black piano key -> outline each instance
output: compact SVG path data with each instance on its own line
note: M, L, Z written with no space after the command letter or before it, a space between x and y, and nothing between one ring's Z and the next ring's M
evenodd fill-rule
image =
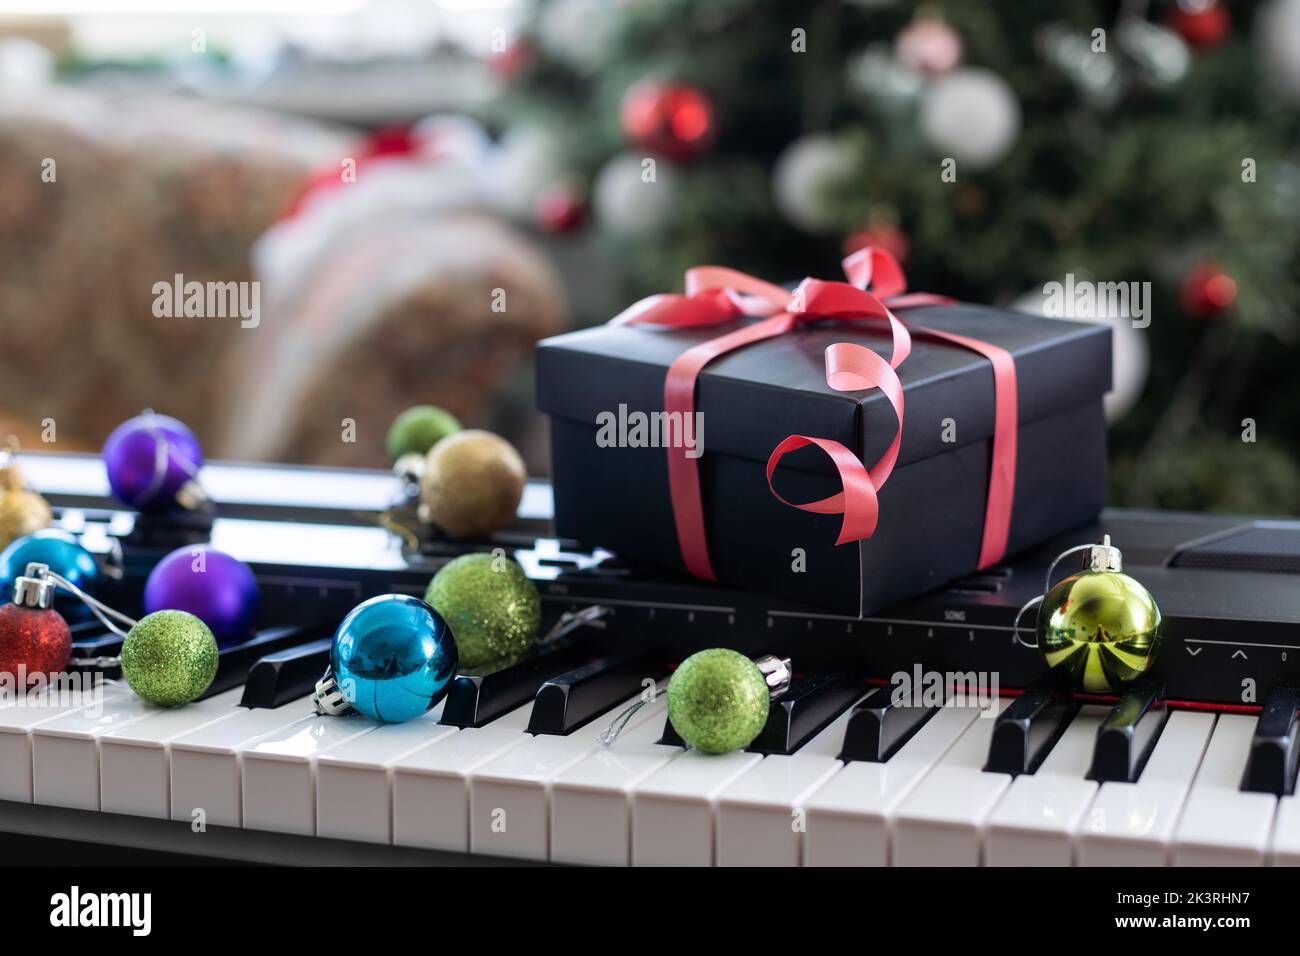
M795 676L786 692L772 702L764 729L747 750L754 753L786 755L794 753L861 697L866 689L862 674L852 670L839 670L832 672L819 672Z
M1156 679L1148 679L1136 683L1126 689L1120 700L1108 714L1099 729L1087 779L1103 782L1136 782L1168 718L1164 682Z
M69 628L74 645L82 642L98 640L105 636L113 637L120 643L120 639L110 633L105 635L104 626L97 618L79 621L69 621Z
M996 718L985 771L1016 775L1035 772L1079 709L1079 705L1068 685L1057 673L1049 672L1032 684Z
M240 705L249 708L274 708L312 693L318 681L329 663L333 640L329 637L266 654L258 659L249 670Z
M794 753L862 696L865 688L862 675L852 670L834 672L824 672L796 675L785 693L772 701L765 726L746 750L755 753L785 755ZM685 746L670 720L665 719L665 729L658 742L666 745Z
M589 661L589 653L582 644L573 644L536 653L514 664L483 673L464 673L457 675L448 693L440 720L442 724L463 727L479 727L520 706L536 696L541 686L549 679L571 671Z
M845 761L884 762L900 749L941 708L927 706L895 705L892 699L892 687L877 687L854 707L848 721L842 750L838 758Z
M527 732L533 734L566 735L641 692L647 679L657 680L669 670L663 658L653 654L608 656L597 659L568 672L546 680L537 691L531 711Z
M1297 743L1297 709L1300 704L1300 690L1287 687L1274 687L1265 700L1254 734L1241 788L1247 791L1269 793L1279 796L1294 794L1297 774L1297 759L1300 753Z
M266 628L244 642L219 649L217 674L209 688L199 699L205 699L244 684L252 667L264 656L318 639L322 633L322 629L308 629L295 627Z

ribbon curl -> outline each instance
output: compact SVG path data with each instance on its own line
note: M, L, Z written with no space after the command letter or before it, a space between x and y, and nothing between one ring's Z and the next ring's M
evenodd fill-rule
M788 333L811 322L887 324L893 341L889 359L858 343L834 343L825 350L826 382L835 391L859 391L878 387L895 412L898 425L890 445L869 470L850 448L831 439L793 434L778 444L767 461L766 473L770 491L782 503L809 513L842 515L837 545L872 537L879 518L878 494L898 462L904 418L904 389L896 371L911 352L912 332L974 351L989 359L994 375L995 415L989 487L978 568L997 564L1005 554L1013 502L1016 463L1017 401L1015 361L1006 349L970 337L903 322L893 311L929 305L953 304L951 298L923 293L905 294L906 280L898 261L882 249L867 247L843 260L845 283L805 278L793 292L736 270L711 266L693 268L685 274L685 295L663 294L645 298L611 320L611 324L660 326L671 329L698 328L750 317L760 320L685 350L669 367L664 384L664 411L690 421L695 412L695 389L699 374L713 359L741 347ZM687 570L696 577L716 581L708 551L697 460L686 456L684 448L667 448L670 495L680 550ZM794 503L779 495L772 480L785 455L810 445L819 448L833 461L842 491L816 502Z

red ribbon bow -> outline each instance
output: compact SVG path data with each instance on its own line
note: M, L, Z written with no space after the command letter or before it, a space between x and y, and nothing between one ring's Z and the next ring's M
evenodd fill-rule
M664 411L693 417L696 380L708 362L734 349L784 334L813 321L887 323L893 340L889 361L867 347L852 343L833 343L825 352L827 385L838 392L880 388L895 411L898 425L892 443L869 470L847 446L830 439L791 434L772 451L765 469L770 490L783 503L810 513L843 515L837 545L868 538L875 532L879 511L877 495L896 465L901 443L905 395L896 371L910 353L912 332L970 349L988 358L994 372L995 416L990 480L978 568L998 563L1005 554L1012 508L1016 460L1017 398L1014 360L1007 350L972 338L903 322L892 310L953 303L948 297L925 294L905 295L906 281L899 263L886 251L868 246L843 261L847 283L807 278L792 292L736 270L710 266L689 269L685 278L685 295L668 294L648 296L612 320L610 324L655 325L680 329L727 323L743 316L761 320L686 350L670 365L664 385ZM667 448L670 492L679 545L686 568L697 577L716 581L708 553L697 460L686 456L686 448ZM783 499L771 482L784 455L813 444L832 458L843 491L818 501L800 504Z

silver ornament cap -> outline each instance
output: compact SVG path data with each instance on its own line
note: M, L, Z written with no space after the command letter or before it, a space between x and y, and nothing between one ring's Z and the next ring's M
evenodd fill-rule
M315 711L318 715L327 716L342 716L352 712L352 706L348 701L339 686L332 669L327 669L326 673L317 681L312 698Z
M1105 534L1101 543L1092 545L1088 552L1088 556L1085 566L1087 570L1094 572L1121 572L1123 567L1122 556L1120 549L1110 544L1110 535Z
M15 579L14 587L13 602L17 606L41 609L48 609L52 607L55 589L53 582L46 575L49 566L36 562L28 563L24 574Z
M790 658L779 658L773 655L765 655L757 658L754 662L768 687L770 696L774 698L779 697L787 691L791 683L792 677L792 662Z

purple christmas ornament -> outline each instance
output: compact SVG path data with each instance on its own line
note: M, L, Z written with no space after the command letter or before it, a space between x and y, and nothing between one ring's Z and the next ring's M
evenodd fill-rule
M219 643L225 644L245 639L251 632L259 606L259 589L253 574L247 564L207 545L183 546L163 558L149 574L144 591L144 609L146 614L165 609L184 610L200 618L212 631Z
M188 427L176 419L148 411L117 426L106 441L102 453L112 493L127 505L143 512L160 512L174 509L179 506L194 508L203 497L196 481L203 459L199 443Z

